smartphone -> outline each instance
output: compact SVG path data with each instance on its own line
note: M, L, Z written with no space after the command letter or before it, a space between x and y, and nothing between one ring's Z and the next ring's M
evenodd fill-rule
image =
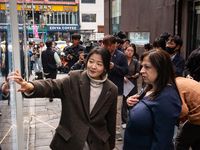
M140 100L145 96L147 87L147 84L145 84L142 88L137 94L138 95L140 96L136 99Z

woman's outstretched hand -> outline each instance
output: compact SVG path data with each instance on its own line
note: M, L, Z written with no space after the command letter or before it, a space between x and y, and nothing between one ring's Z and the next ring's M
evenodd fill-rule
M13 80L14 81L20 85L21 85L21 88L16 90L18 91L16 92L30 92L34 90L34 85L30 83L28 83L23 79L17 69L16 72L11 73L15 76L12 76Z
M127 104L130 108L131 107L140 101L138 99L136 99L140 96L136 94L132 96L127 99Z

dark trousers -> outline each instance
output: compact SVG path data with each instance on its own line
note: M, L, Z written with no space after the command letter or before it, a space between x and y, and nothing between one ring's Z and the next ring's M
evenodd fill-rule
M126 124L128 121L128 116L127 118L128 114L128 107L126 101L128 97L127 95L127 97L123 96L123 100L122 109L121 117L122 115L122 124Z
M175 140L175 149L178 150L189 150L190 146L192 149L193 150L200 150L200 125L195 125L193 124L188 121L187 121L182 128L178 134Z
M45 74L46 80L47 78L56 79L57 73L57 69L56 72L48 73L50 74L46 75Z

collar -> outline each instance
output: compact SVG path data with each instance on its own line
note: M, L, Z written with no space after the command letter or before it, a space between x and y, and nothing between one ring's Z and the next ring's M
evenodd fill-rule
M174 60L174 59L178 53L178 52L170 58L172 59L170 60Z
M96 80L90 77L89 73L88 75L88 70L87 73L88 78L89 76L90 82L91 82L95 84L101 84L106 81L107 77L107 74L103 75L101 80Z
M113 56L116 50L116 48L113 52L112 54L111 52L111 56Z

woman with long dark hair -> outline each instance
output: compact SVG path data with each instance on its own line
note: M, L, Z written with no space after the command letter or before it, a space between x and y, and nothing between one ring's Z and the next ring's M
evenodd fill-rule
M132 107L129 112L129 121L126 128L125 135L124 146L125 150L131 150L135 149L142 150L173 150L174 146L172 140L174 131L174 127L176 122L180 115L181 111L181 102L178 90L175 81L175 72L170 58L168 53L162 50L152 50L142 54L141 58L143 67L140 72L142 75L143 80L147 85L144 96L140 98L137 94L127 99L127 103L129 107Z

